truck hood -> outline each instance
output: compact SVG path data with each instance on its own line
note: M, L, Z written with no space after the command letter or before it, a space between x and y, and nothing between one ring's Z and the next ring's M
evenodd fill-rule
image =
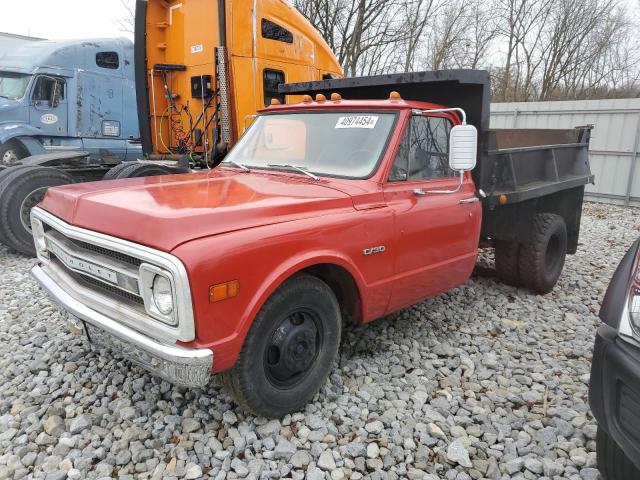
M329 185L329 180L316 181L295 175L253 173L239 173L221 170L205 173L150 177L86 183L50 188L40 206L52 214L73 225L124 239L168 252L184 242L203 237L265 225L324 215L338 209L354 209L349 195Z

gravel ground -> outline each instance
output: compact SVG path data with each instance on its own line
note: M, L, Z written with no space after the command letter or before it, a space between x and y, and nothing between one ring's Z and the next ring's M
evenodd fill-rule
M63 316L42 294L27 273L33 261L0 248L0 479L32 477L50 479L113 478L196 478L393 479L476 479L597 478L595 447L596 425L587 405L587 384L599 303L615 267L630 244L640 235L640 210L586 204L579 253L569 257L558 286L551 294L541 297L498 283L491 277L474 277L464 286L369 325L347 327L339 363L326 386L306 410L272 422L237 410L220 386L188 391L175 388L112 354L87 353L84 341L66 330Z

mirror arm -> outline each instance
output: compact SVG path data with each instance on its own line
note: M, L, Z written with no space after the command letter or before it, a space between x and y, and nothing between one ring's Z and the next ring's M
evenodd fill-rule
M459 174L459 182L456 188L451 190L428 190L424 193L431 194L449 194L458 193L461 189L464 183L464 171L460 169Z

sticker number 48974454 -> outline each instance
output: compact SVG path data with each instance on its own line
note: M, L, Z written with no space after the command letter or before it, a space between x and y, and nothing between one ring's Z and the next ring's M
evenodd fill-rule
M350 116L339 117L335 127L337 129L356 128L373 129L375 126L379 117L374 115L352 115Z

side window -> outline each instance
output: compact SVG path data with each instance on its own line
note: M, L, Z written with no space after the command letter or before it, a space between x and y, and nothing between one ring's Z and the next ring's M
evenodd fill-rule
M40 76L37 80L33 91L32 100L40 104L45 103L49 104L53 101L54 103L65 98L65 83L64 79L45 76ZM54 96L54 89L57 84L57 90L55 98Z
M265 69L263 74L264 102L265 106L271 105L271 99L276 99L285 104L285 95L278 93L278 85L285 82L285 75L283 71L271 70Z
M96 54L96 63L98 67L109 69L114 69L114 70L119 68L119 56L117 52L100 52Z
M455 177L456 173L449 168L449 136L452 124L446 119L441 117L413 116L403 139L404 148L401 146L395 161L389 180L396 181L408 179L412 181L438 179Z
M262 19L261 23L262 37L264 38L282 42L287 43L293 43L293 36L291 32L283 27L273 22L266 19Z

